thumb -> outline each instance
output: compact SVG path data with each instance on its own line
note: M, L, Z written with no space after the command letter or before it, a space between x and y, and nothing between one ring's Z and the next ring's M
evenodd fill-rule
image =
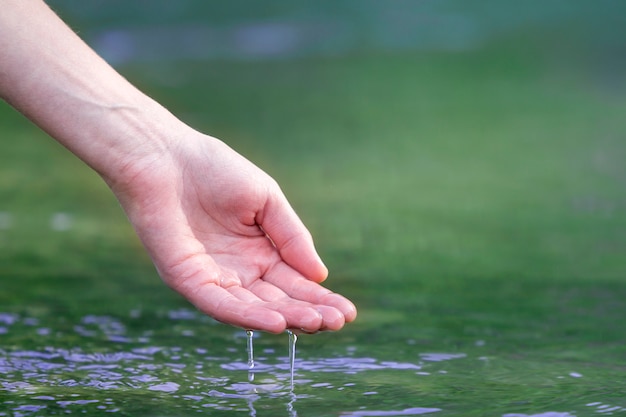
M316 251L311 234L299 218L282 193L278 192L269 197L263 211L262 215L257 217L257 222L274 243L280 254L283 261L307 278L318 283L324 281L329 273Z

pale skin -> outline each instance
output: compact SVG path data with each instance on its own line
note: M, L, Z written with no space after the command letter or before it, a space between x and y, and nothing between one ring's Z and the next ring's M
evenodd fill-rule
M325 330L338 330L356 318L356 308L348 299L321 286L329 273L317 254L311 235L289 204L276 182L265 173L219 140L194 130L132 85L97 55L41 0L0 0L0 96L100 174L116 196L165 283L183 295L200 310L222 322L243 328L277 333L290 329L312 333Z

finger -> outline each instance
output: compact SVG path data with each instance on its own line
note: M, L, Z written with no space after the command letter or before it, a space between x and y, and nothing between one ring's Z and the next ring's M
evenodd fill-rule
M321 282L325 280L328 274L328 270L321 260L315 249L312 236L280 191L269 199L262 213L258 216L257 221L270 238L275 244L283 260L305 277L316 282Z
M260 330L279 334L289 327L284 316L279 312L267 307L264 303L259 303L253 294L245 295L240 291L232 289L228 290L214 284L207 284L195 289L192 293L182 294L201 311L221 322L250 330ZM244 301L238 297L245 298ZM232 293L237 292L237 296Z
M308 280L304 278L287 265L283 263L279 263L264 275L264 281L273 285L283 291L291 298L304 301L315 305L335 308L343 315L345 322L352 322L356 317L357 313L354 304L344 297L327 289L316 283ZM319 311L324 315L325 322L325 326L332 328L339 326L337 318L330 315L329 310Z
M248 288L253 292L261 299L267 302L266 306L277 311L283 315L287 322L287 327L291 329L298 329L310 333L316 332L325 328L324 317L321 311L316 306L304 301L291 299L285 292L273 285L262 280L258 280Z
M287 329L296 330L300 330L307 333L315 333L321 330L324 326L324 319L321 313L316 309L301 302L295 303L289 300L289 302L278 304L272 303L272 305L276 307L278 312L283 315L287 322Z
M267 282L262 279L259 279L249 286L248 289L261 299L266 301L275 302L281 302L286 300L290 298L286 293L279 288L274 285Z
M321 305L317 305L316 308L323 318L323 323L320 330L328 330L333 331L340 330L344 325L346 321L345 316L339 310L334 307L327 306Z
M228 292L240 300L246 303L251 304L255 303L260 304L264 303L264 301L249 290L239 286L234 286L226 289Z

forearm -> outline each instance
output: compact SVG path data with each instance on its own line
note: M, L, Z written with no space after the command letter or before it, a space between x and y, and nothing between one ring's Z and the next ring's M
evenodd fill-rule
M107 179L112 181L134 161L160 154L187 127L165 109L135 88L97 55L40 0L0 0L0 96L6 100Z

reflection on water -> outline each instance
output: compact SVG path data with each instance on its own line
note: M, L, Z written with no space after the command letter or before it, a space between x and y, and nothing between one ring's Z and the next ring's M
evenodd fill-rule
M139 404L157 399L172 409L189 411L216 410L257 416L257 409L281 410L280 415L297 416L297 408L308 401L336 401L339 406L334 415L348 417L421 415L446 411L439 403L424 404L420 397L405 393L393 401L389 398L398 392L398 381L408 381L419 385L420 378L445 378L451 374L442 367L464 361L487 362L484 357L475 357L462 353L430 352L414 353L415 361L398 361L358 355L356 346L344 346L343 353L328 357L316 357L314 352L305 351L295 360L295 338L282 352L277 348L259 348L252 360L252 334L233 330L236 336L225 345L208 348L198 346L191 337L174 339L176 346L169 345L153 335L153 330L128 330L134 326L113 317L86 315L73 324L65 324L62 331L58 329L59 323L21 316L13 313L0 313L0 335L11 342L0 345L0 416L30 416L46 414L89 413L125 413L126 397L140 395ZM172 323L168 331L176 331L183 335L199 334L206 330L206 318L189 309L166 312L164 320ZM590 402L582 406L596 414L613 414L626 411L623 407L598 402ZM547 411L539 414L500 414L504 417L574 417L568 412ZM581 373L572 372L567 376L570 380L584 378ZM139 313L131 312L130 318L139 317ZM183 320L188 327L177 326ZM67 348L69 340L75 347ZM342 400L352 398L350 404ZM63 334L68 328L72 334Z

